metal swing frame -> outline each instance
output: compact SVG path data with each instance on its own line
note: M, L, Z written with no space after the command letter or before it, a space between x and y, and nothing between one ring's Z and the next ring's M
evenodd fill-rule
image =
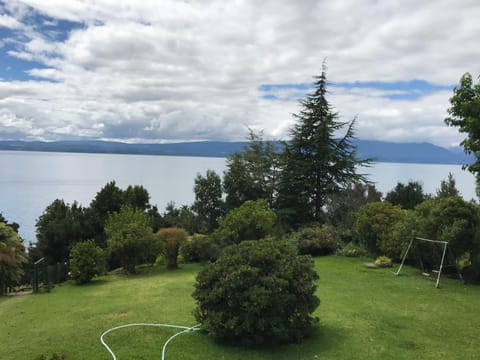
M403 257L400 265L395 275L399 275L402 268L404 264L405 260L414 241L415 240L423 241L433 243L439 243L444 244L443 252L439 269L438 268L438 273L435 287L439 289L440 278L442 270L448 242L444 241L427 239L419 237L412 237L412 238Z

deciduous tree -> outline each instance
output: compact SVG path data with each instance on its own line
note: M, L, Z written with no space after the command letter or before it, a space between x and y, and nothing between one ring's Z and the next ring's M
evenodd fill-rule
M37 246L43 256L45 256L49 264L68 261L70 249L76 242L88 239L92 235L90 225L85 210L76 201L71 205L67 204L62 200L56 199L49 205L38 219L36 224Z
M477 183L477 195L480 195L480 82L474 84L471 73L465 73L460 80L460 85L454 88L453 95L450 99L451 106L448 110L450 116L445 119L445 123L450 126L458 127L459 132L466 134L466 138L460 143L467 154L472 154L476 157L476 161L466 166L469 171L475 175Z
M6 224L6 225L11 227L17 234L20 226L19 224L15 222L9 223L3 215L4 214L0 213L0 222L2 222Z
M18 234L9 226L2 222L0 222L0 296L5 292L7 286L14 286L21 278L23 274L23 264L27 262L27 257L25 253L25 249Z
M277 191L279 154L277 150L277 143L273 141L267 141L263 140L262 133L256 133L251 129L248 138L249 142L242 151L232 154L227 160L227 169L224 174L224 190L226 194L226 205L228 210L234 209L249 200L265 199L270 207L274 207L273 206Z
M117 257L126 272L131 273L135 273L135 266L147 260L155 249L155 237L151 227L151 222L148 216L143 210L129 206L124 206L117 212L110 214L105 225L105 230L107 237L108 250Z
M196 177L194 181L194 188L195 200L192 206L193 211L198 215L198 219L203 229L203 232L210 232L218 226L218 222L224 213L224 203L222 199L222 184L220 176L214 170L207 170L205 177L199 174Z
M158 240L160 243L160 248L167 261L167 269L173 270L178 268L178 260L179 250L182 244L184 244L187 238L187 232L183 229L175 227L165 228L159 230L156 235Z

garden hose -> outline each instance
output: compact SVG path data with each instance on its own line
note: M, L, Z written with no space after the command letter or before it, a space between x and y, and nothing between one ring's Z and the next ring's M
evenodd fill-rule
M166 348L169 342L179 335L188 332L200 330L200 323L192 327L187 327L183 326L166 324L146 323L132 323L111 328L107 330L100 336L100 340L102 344L111 355L113 360L117 360L117 359L114 353L104 340L104 336L113 331L129 327L145 326L158 327L162 327L179 329L181 330L169 338L167 340L164 344L162 351L162 355L161 359L165 360L165 354Z

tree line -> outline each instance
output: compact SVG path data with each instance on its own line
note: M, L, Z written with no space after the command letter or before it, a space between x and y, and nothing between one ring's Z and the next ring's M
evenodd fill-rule
M225 172L221 175L209 169L205 175L198 174L194 180L195 201L191 204L178 207L170 202L162 213L151 203L147 189L137 185L121 189L113 180L103 187L86 208L75 202L68 204L60 199L53 201L40 216L36 224L37 243L29 247L27 256L18 233L18 224L9 224L3 219L0 254L10 262L2 261L0 279L3 285L18 282L18 275L5 275L15 262L18 269L31 269L33 262L44 256L48 263L79 263L78 259L72 262L72 249L80 243L73 253L98 254L98 272L103 268L111 269L122 266L127 272L133 272L137 263L154 262L159 253L169 258L169 267L175 268L177 255L183 250L184 258L212 260L228 245L269 236L294 239L304 253L323 254L348 249L399 256L389 248L399 249L402 245L398 239L395 244L383 245L392 242L391 228L386 231L367 227L379 213L388 214L388 219L411 219L409 225L403 225L404 233L429 229L432 236L440 237L449 232L450 239L473 235L460 249L456 261L463 257L469 265L476 264L478 241L475 230L478 223L476 205L459 198L453 177L441 183L441 189L447 196L426 196L419 183L400 184L382 200L382 196L363 174L357 173L359 166L369 166L370 159L360 159L352 142L356 118L343 123L327 99L328 85L325 66L321 75L315 78L314 91L300 102L300 111L294 115L296 121L290 132L290 140L286 142L264 140L262 133L250 131L247 145L244 149L229 156ZM480 120L477 115L479 86L472 86L471 77L462 78L460 89L455 89L447 125L460 126L461 131L470 134L464 143L466 151L476 152L477 135L474 131ZM448 206L462 208L453 229L445 229L442 234L434 233L435 223L421 227L412 220L443 212L436 207L443 198L454 198ZM478 175L477 166L473 164L468 168Z

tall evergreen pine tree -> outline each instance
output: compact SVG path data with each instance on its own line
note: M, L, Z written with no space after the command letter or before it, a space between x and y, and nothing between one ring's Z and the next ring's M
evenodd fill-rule
M297 121L291 130L291 141L286 144L282 158L283 164L280 179L277 207L280 219L291 226L296 227L309 222L323 222L323 208L325 204L327 195L337 192L353 181L365 181L364 176L356 173L356 167L362 165L368 165L369 160L358 160L356 148L351 141L354 137L354 130L355 118L349 122L338 122L338 115L326 99L327 90L326 69L324 65L320 76L315 77L315 91L300 102L302 108L300 112L294 115Z

